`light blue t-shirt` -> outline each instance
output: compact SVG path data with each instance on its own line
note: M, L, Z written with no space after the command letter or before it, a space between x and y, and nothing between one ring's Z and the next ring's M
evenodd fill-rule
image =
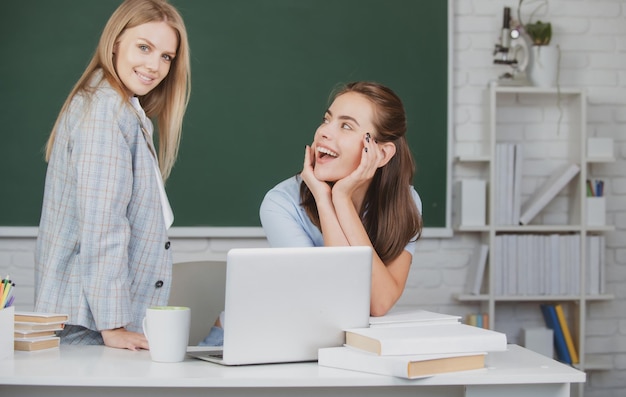
M323 236L320 230L312 223L305 210L300 204L300 189L301 177L297 175L278 184L266 194L260 208L260 217L263 228L271 247L313 247L324 246ZM421 215L422 213L422 202L416 190L411 186L411 194ZM416 241L412 240L404 248L413 256Z

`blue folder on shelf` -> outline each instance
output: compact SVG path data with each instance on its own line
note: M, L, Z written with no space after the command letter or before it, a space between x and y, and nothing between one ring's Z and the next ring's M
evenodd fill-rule
M561 362L572 365L572 360L568 350L564 335L557 317L556 311L553 305L547 304L541 304L540 306L547 327L553 330L554 338L554 343L557 359Z

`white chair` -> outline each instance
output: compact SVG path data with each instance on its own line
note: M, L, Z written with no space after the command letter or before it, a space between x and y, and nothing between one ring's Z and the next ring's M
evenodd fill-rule
M226 267L226 261L198 261L196 262L180 262L173 265L172 285L169 304L173 306L185 306L191 308L191 324L189 340L189 346L197 345L207 334L222 310L224 311Z

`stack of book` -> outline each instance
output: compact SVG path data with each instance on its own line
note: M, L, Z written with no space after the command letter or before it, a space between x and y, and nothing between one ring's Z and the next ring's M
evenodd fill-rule
M372 317L369 328L355 328L346 330L346 341L344 346L318 349L318 365L323 366L400 377L410 379L422 378L444 373L485 368L485 357L488 352L507 350L506 334L464 324L459 321L460 317L420 310L379 317Z
M580 234L555 234L502 234L495 237L493 269L495 278L494 291L495 295L580 295L581 238ZM602 267L598 259L594 268L595 272L588 271L589 278L594 278L595 291L600 291L601 286L600 275ZM592 236L585 237L589 243ZM599 254L592 258L599 258ZM599 253L599 249L593 252ZM590 261L592 256L588 255Z
M24 351L33 351L58 347L60 343L60 338L56 336L56 332L62 330L64 325L68 319L68 314L29 312L19 311L14 314L14 349Z

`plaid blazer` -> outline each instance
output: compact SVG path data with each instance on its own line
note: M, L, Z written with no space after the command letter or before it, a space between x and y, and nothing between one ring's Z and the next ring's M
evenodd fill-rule
M90 99L83 95L77 95L61 118L47 170L44 195L36 249L35 311L69 313L69 323L95 330L111 329L124 326L130 331L141 332L143 320L147 306L167 304L171 282L172 257L162 210L153 162L154 148L150 137L146 135L134 109L99 73L91 80L95 90Z

